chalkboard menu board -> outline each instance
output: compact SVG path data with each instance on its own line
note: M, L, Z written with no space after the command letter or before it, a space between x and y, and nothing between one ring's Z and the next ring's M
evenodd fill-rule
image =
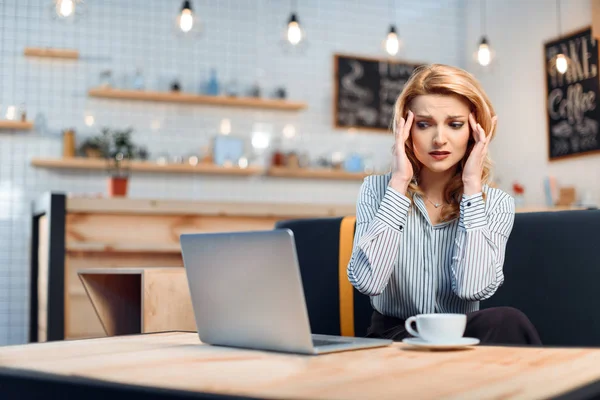
M546 67L548 133L549 137L549 159L553 160L600 151L600 133L599 126L600 118L598 60L598 44L592 35L591 27L544 44ZM560 74L552 62L553 58L560 53L567 55L570 60L566 74Z
M335 88L334 99L334 123L336 128L346 128L369 129L381 131L389 131L392 122L394 104L404 85L413 71L419 64L387 59L375 59L335 54L334 59L334 84Z

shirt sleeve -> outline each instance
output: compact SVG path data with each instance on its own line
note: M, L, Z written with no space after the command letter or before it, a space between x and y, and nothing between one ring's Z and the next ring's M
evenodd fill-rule
M459 227L455 241L454 251L451 268L452 272L452 288L455 294L462 299L469 301L477 301L484 300L492 296L504 281L503 268L506 245L514 223L515 209L514 200L510 195L506 194L494 204L486 216L485 209L485 203L481 192L470 196L463 195L460 205Z
M387 285L398 257L400 238L406 228L407 213L411 203L407 197L388 186L381 202L378 201L369 184L368 180L365 180L361 188L357 203L356 216L356 228L352 255L347 268L347 274L350 282L357 290L366 295L375 296L381 294Z

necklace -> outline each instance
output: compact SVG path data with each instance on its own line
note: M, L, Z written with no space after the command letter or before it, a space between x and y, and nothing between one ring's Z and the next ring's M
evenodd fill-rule
M442 203L435 203L430 200L427 196L425 196L426 200L430 202L435 208L438 208L444 204Z

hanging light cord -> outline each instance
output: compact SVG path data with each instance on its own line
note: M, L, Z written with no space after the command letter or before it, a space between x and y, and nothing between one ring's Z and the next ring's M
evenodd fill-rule
M391 25L395 26L396 20L396 10L394 2L394 0L389 0L389 10L390 14L392 17L392 21Z
M483 36L485 36L487 32L486 31L486 4L485 0L481 0L481 6L480 8L481 12L481 16L482 32Z
M557 21L558 31L559 39L562 33L561 25L561 21L560 14L561 14L560 9L560 0L558 0L556 1L557 9Z
M292 8L291 13L296 13L297 11L297 2L296 0L292 0L291 2Z

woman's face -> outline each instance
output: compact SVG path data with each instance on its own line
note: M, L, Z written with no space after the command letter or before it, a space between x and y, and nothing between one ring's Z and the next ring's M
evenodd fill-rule
M424 167L433 172L444 172L456 166L464 158L471 133L468 121L470 110L468 102L457 96L445 95L422 95L416 97L411 103L409 107L415 116L411 131L414 154Z

